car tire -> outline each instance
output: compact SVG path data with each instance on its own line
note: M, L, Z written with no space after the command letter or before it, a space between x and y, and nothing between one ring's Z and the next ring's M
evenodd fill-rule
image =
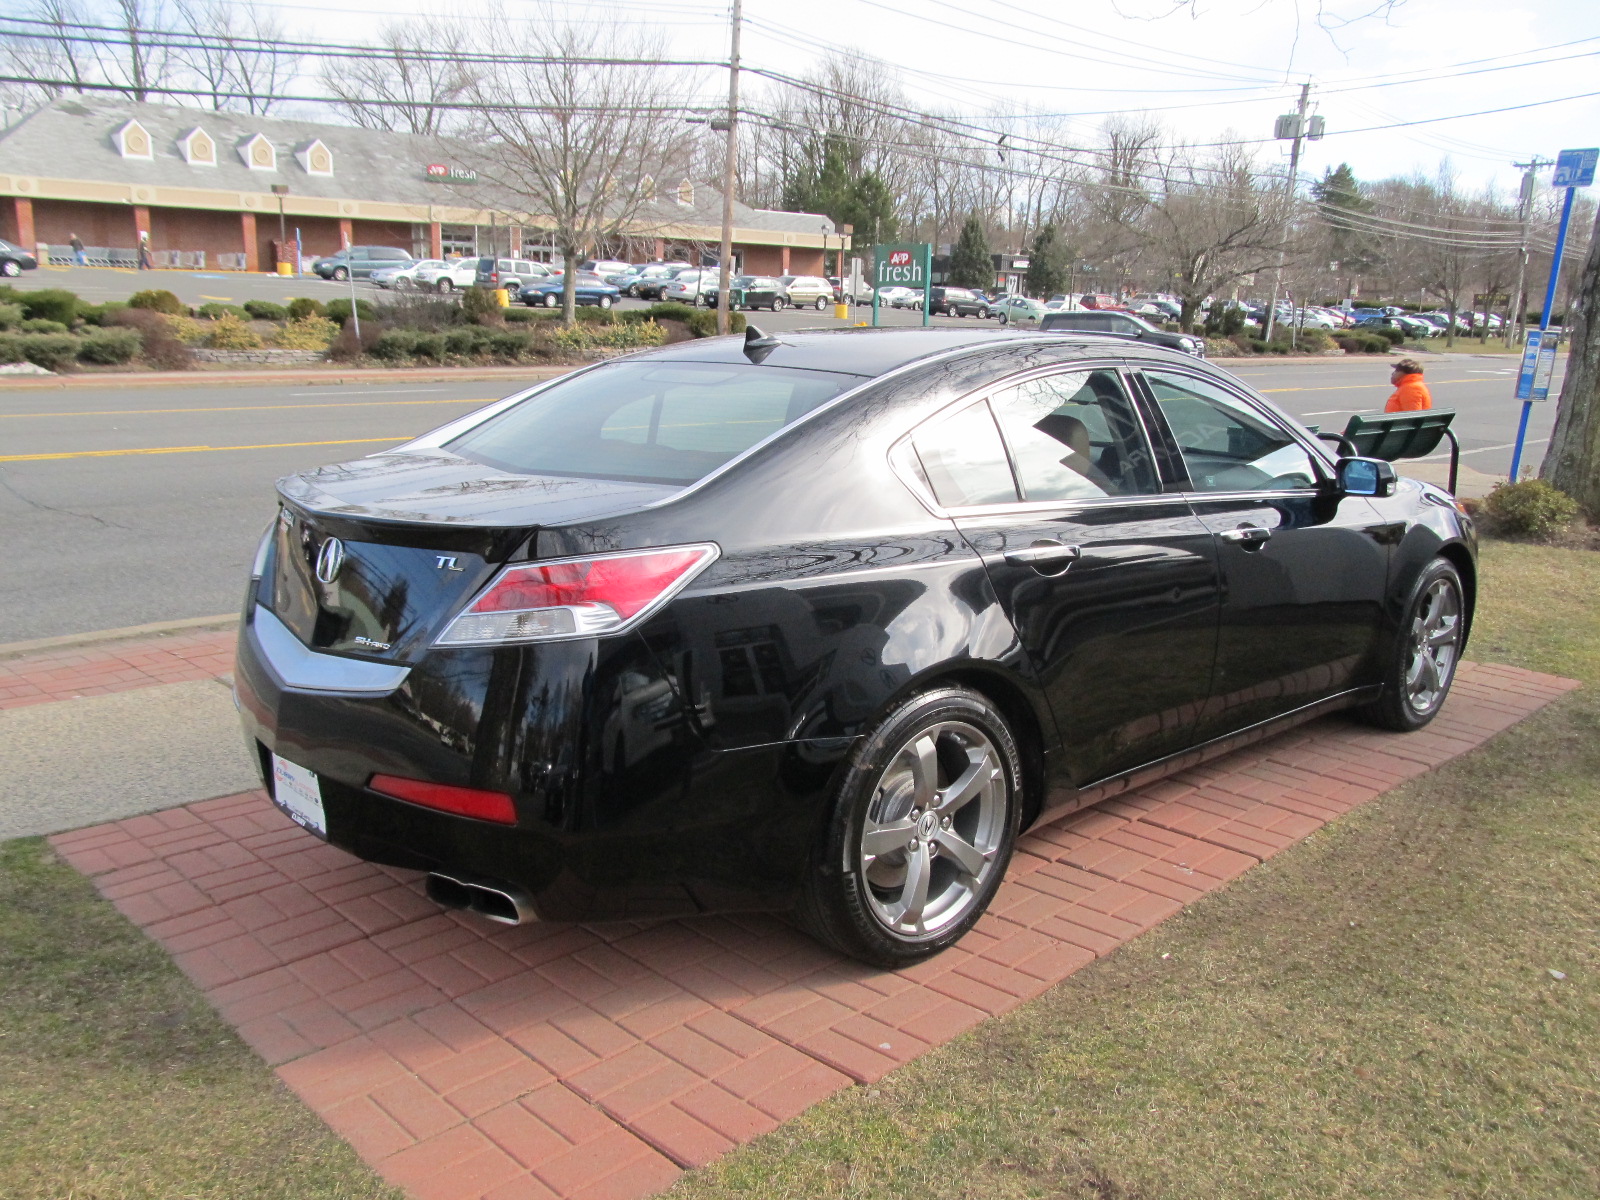
M1004 325L1008 324L1009 318L1008 314L1004 312L1001 312L998 317L999 324Z
M613 303L611 297L602 295L597 299L597 306L603 310L607 310L611 308Z
M1468 622L1464 588L1457 568L1444 558L1436 558L1420 573L1409 594L1402 622L1384 656L1382 693L1379 699L1357 711L1364 720L1391 731L1408 732L1424 727L1439 713L1446 699L1459 662Z
M817 311L824 311L827 306L825 298L821 296L818 296L815 301L814 306Z
M14 277L19 276L22 272L22 266L17 262L10 259L0 261L0 276L9 277Z
M559 306L560 302L560 297L554 293L545 293L543 297L543 305L547 308L554 308Z
M961 687L944 687L911 696L896 706L856 748L840 783L812 870L807 871L796 915L801 925L826 945L874 966L892 969L913 964L954 944L981 917L1002 881L1017 837L1022 804L1020 760L1015 740L1002 714L984 696Z
M771 310L776 313L783 311L786 306L785 298L781 297L775 297L772 303Z
M436 284L436 290L442 294L448 294L454 290L453 282L447 278L439 280Z
M990 309L986 308L980 308L977 312L978 319L988 319L990 315Z
M345 267L336 267L332 273L332 279L336 282L343 282L349 279L350 272Z

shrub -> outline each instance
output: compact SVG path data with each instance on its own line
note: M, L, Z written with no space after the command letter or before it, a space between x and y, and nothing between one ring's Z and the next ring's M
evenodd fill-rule
M328 356L335 361L353 361L365 353L369 353L388 329L379 321L362 321L358 339L355 322L347 320L328 348Z
M374 306L374 318L390 326L439 331L462 324L466 319L460 306L451 300L429 292L401 292Z
M110 319L112 314L125 310L129 307L125 301L108 301L99 305L79 305L78 318L88 325L105 327L112 324Z
M69 332L69 326L59 321L40 318L23 320L18 327L19 331L25 333L48 333L52 334Z
M211 324L186 315L172 315L157 313L160 318L179 340L190 346L197 346L206 341L211 331Z
M196 309L196 315L201 318L215 320L224 316L231 316L241 320L249 320L254 316L245 307L215 302L209 302Z
M1484 500L1484 511L1496 532L1542 539L1547 539L1565 530L1578 517L1580 509L1576 500L1540 479L1530 479L1519 482L1498 484Z
M323 317L313 315L289 321L271 337L272 346L283 349L327 351L339 331L338 325Z
M708 337L717 335L717 314L715 310L691 310L691 316L684 322L696 337ZM729 313L730 334L742 334L748 325L744 315L740 313Z
M51 371L59 371L68 368L75 362L79 345L79 338L67 333L21 333L7 336L7 340L15 342L15 347L7 350L11 361L27 361Z
M92 328L79 335L78 361L99 365L123 364L132 361L141 352L142 340L138 330L130 328Z
M597 324L615 324L617 319L614 309L603 309L597 306L578 306L575 310L575 320L580 323Z
M263 344L262 338L241 318L230 313L225 313L212 322L204 340L209 348L221 350L248 350L261 348Z
M424 330L414 332L414 344L412 353L416 357L442 361L445 356L445 335L442 331Z
M41 289L36 291L18 293L17 301L23 309L26 318L53 320L69 328L77 316L82 303L76 293L63 289Z
M491 290L473 287L464 289L461 294L460 312L467 321L482 325L496 325L503 324L505 320L505 310L501 308Z
M259 320L282 321L289 317L288 309L283 305L268 300L249 300L244 303L243 308L250 318Z
M534 349L533 337L530 331L523 330L501 330L491 332L487 340L487 351L494 356L514 360L532 354Z
M700 310L691 306L675 302L663 302L654 304L643 310L633 310L625 314L623 320L650 321L675 320L686 322L692 317L700 314Z
M486 348L491 332L482 326L470 325L462 325L446 331L443 335L444 348L447 353L458 356L470 356L480 353Z
M350 300L341 298L327 303L323 314L329 319L341 325L350 320L352 316L352 305ZM364 299L358 299L355 303L354 310L363 322L376 320L378 315L372 303Z
M134 293L128 300L130 307L150 310L173 316L186 316L190 311L171 290L149 289Z
M326 310L320 301L312 298L302 297L291 299L288 304L286 310L289 319L298 320L308 316L326 316Z
M663 345L666 340L666 329L657 322L646 322L597 326L576 325L552 331L548 337L552 345L565 351L595 348L628 349Z
M418 335L416 331L405 329L391 329L385 331L376 338L368 350L372 356L387 361L400 361L410 358L415 352ZM346 332L351 332L348 326Z
M104 318L108 327L133 329L140 335L142 360L149 366L164 370L181 370L190 368L194 361L186 345L178 337L173 326L175 319L150 310L128 307L109 314Z
M509 324L527 324L543 320L550 320L559 319L560 311L541 308L532 308L524 306L513 306L499 311L504 321Z
M24 310L19 304L0 303L0 330L9 330L17 328L24 319Z

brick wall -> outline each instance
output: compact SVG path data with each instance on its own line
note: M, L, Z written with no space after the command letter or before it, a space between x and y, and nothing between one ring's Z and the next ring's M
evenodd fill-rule
M149 211L151 242L153 250L203 251L208 255L208 265L216 265L216 255L239 254L245 251L240 215L236 212L152 207Z
M133 210L131 206L60 200L40 199L33 202L37 241L53 244L66 244L74 231L87 245L132 248L138 243ZM231 249L238 251L237 238ZM165 249L182 247L160 246Z

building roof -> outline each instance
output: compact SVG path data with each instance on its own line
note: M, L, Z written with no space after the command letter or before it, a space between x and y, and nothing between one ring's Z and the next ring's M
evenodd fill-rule
M471 173L479 166L473 145L449 139L314 122L135 102L119 96L65 96L46 104L0 134L0 172L161 189L182 188L269 194L273 184L288 185L289 197L519 214L517 199L485 183L449 177L450 168ZM722 203L720 192L703 182L692 182L692 203L679 203L680 180L657 180L657 198L643 207L638 225L720 228ZM755 209L735 201L734 224L738 229L835 237L831 220L824 215ZM210 161L186 151L186 143L198 128L215 147ZM258 141L272 148L252 164L251 151ZM443 178L430 177L429 166L446 169ZM141 144L131 121L149 137ZM326 157L311 153L319 143Z

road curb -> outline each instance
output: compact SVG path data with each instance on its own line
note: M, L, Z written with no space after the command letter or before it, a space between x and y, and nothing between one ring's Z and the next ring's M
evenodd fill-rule
M70 390L76 388L190 387L251 385L270 386L290 383L353 384L397 380L424 383L440 383L505 380L534 383L577 369L584 364L554 366L438 369L380 368L341 371L313 370L267 370L259 371L114 373L6 379L0 382L0 391Z
M157 637L180 632L227 628L239 620L237 612L213 616L197 617L155 622L140 625L5 643L0 643L0 661L41 652L140 638Z

